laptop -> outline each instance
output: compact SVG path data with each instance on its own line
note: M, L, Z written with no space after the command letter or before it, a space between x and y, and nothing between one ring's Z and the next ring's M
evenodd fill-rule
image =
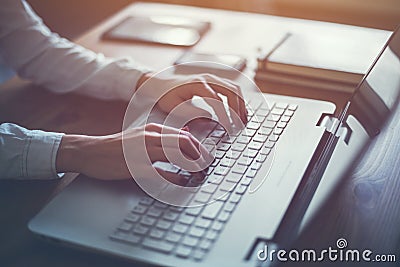
M193 186L190 202L199 205L170 205L148 194L132 180L110 182L93 179L81 175L44 207L28 224L30 231L47 239L131 260L137 263L166 266L255 266L261 264L255 257L258 246L266 244L278 244L288 242L288 236L295 237L311 206L316 210L323 198L315 203L315 195L323 183L325 190L323 196L331 192L367 141L377 134L397 103L400 90L400 32L396 29L347 104L340 108L339 116L333 116L336 106L329 102L275 95L248 94L244 97L251 107L246 128L231 137L217 123L207 122L193 123L190 131L201 140L213 140L216 160L212 163L201 186ZM155 113L149 118L156 122L161 118ZM139 119L133 125L141 125ZM185 171L177 169L177 174ZM332 163L333 159L340 164ZM189 173L188 181L192 181Z

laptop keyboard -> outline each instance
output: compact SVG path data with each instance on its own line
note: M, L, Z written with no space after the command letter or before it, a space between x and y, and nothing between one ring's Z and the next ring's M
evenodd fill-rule
M245 128L234 135L228 136L222 127L217 124L202 143L210 150L214 149L215 159L208 169L206 179L201 183L209 183L204 187L195 187L200 185L198 181L188 173L177 168L173 171L182 175L187 176L189 185L199 190L193 196L192 203L204 204L209 203L205 205L194 207L177 207L160 202L150 197L143 197L140 201L116 228L110 236L112 240L125 243L163 253L200 261L204 258L221 232L262 165L265 161L297 109L297 105L281 103L277 103L270 108L261 105L248 112L248 122ZM215 200L211 204L209 200Z

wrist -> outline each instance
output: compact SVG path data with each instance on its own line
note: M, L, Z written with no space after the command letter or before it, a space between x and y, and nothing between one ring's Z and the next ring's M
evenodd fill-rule
M57 154L56 161L56 168L57 172L75 172L79 173L82 172L82 163L85 162L86 154L87 150L86 148L90 142L91 137L82 135L63 135Z
M153 74L152 72L146 72L148 73L144 73L139 79L136 85L135 91L136 91L141 87L143 83L147 81Z

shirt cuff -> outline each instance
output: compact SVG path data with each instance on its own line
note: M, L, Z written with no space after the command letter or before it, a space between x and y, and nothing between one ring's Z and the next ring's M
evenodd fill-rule
M23 160L22 164L23 176L32 179L52 179L59 178L62 176L57 174L56 167L56 158L58 149L62 139L63 133L46 132L38 130L32 130L34 131L29 131L24 148L23 155Z

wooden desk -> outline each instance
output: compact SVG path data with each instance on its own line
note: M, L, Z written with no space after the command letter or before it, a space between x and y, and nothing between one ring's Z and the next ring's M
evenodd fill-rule
M113 57L129 56L157 70L167 67L185 50L180 48L151 45L120 43L100 40L101 33L128 15L183 15L212 21L212 28L195 48L197 51L215 53L230 53L242 55L249 59L249 66L244 72L252 77L258 47L269 49L288 31L308 33L322 31L328 31L336 35L350 35L364 45L363 40L369 36L373 36L383 44L389 35L389 32L327 23L245 13L238 13L218 10L151 4L134 4L104 22L82 36L76 41L86 47ZM26 230L26 223L45 203L49 197L63 188L75 176L71 175L60 181L0 181L0 202L2 206L0 235L2 239L0 246L0 262L7 266L132 266L129 263L103 255L93 254L56 246L37 240ZM120 102L105 102L74 95L54 95L27 83L14 79L0 88L0 122L15 122L29 128L98 135L120 131L126 103ZM388 199L382 194L376 199L373 209L366 211L354 201L354 194L345 194L354 190L351 182L344 185L340 196L330 208L317 219L315 224L300 238L298 246L320 245L325 246L331 245L333 240L345 233L349 243L357 245L358 240L379 242L393 245L393 240L398 240L399 231L393 227L393 220L399 222L397 198ZM384 241L371 234L369 227L357 228L360 223L364 224L375 218L380 218L379 222L390 227L384 236ZM390 194L398 196L400 191L398 182L390 178L385 184L394 185L388 190ZM334 96L327 94L320 94L317 98L327 99L341 104L347 96ZM372 216L357 216L361 212L367 213ZM384 224L386 218L392 222ZM316 241L315 236L324 238ZM386 216L392 210L394 215ZM396 252L390 249L387 253ZM311 229L318 229L318 233Z

